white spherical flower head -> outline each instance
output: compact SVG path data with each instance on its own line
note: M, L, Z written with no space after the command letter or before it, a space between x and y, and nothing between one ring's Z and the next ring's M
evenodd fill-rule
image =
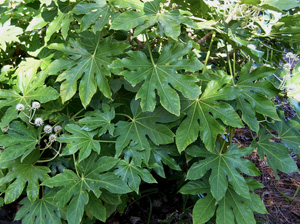
M283 77L285 80L291 80L291 76L288 74Z
M59 125L58 125L54 127L54 132L56 133L60 131L61 129L62 131L62 127Z
M300 94L295 94L293 98L298 102L300 102Z
M292 52L288 52L286 55L287 58L289 58L293 59L297 56L292 53Z
M51 134L49 137L49 141L52 143L56 141L57 136L55 134Z
M247 47L253 50L256 50L256 45L252 44L248 44Z
M291 93L296 91L297 90L297 86L294 84L291 84L287 85L287 91Z
M44 122L42 118L36 118L34 122L35 125L39 127L40 126L42 126Z
M290 71L291 69L291 64L287 63L283 65L283 69L287 71Z
M25 107L22 103L20 103L16 105L16 110L21 111L22 111L26 108Z
M44 132L48 134L52 133L52 126L48 125L45 125L44 128Z
M40 107L40 103L36 101L35 100L32 104L32 108L35 109L39 109Z

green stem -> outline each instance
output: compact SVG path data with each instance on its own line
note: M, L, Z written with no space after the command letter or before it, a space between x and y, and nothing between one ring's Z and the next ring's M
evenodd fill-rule
M203 74L206 70L206 68L210 55L213 42L216 35L216 33L217 32L213 31L209 47L206 57L204 65L203 72L202 72Z
M227 55L227 58L229 69L230 74L232 78L232 82L235 87L234 77L231 63L229 54L228 49L227 42L225 42L225 46Z
M51 158L46 160L40 160L36 161L36 163L40 163L49 162L55 159L60 153L61 147L62 145L61 142L59 148L54 157Z
M78 177L80 177L79 173L77 169L77 163L75 158L75 154L73 154L73 160L75 168L76 173Z
M148 34L146 32L146 40L149 53L151 61L153 65L153 66L157 66L156 65L153 58L150 46Z
M116 141L106 140L94 140L98 142L109 143L116 143Z
M131 121L132 119L129 115L121 113L116 113L116 115L123 116L124 116L130 119Z
M81 113L81 112L85 110L85 108L82 108L82 109L72 116L70 119L72 119L76 118L77 115Z
M235 63L236 59L236 55L234 50L233 55L233 77L235 77L236 73L236 65Z

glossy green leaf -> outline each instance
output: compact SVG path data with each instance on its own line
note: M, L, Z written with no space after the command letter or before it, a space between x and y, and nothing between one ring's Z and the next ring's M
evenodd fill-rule
M223 102L219 102L216 100L231 100L237 97L240 93L240 91L230 87L221 88L230 81L230 77L225 77L217 81L212 80L208 84L202 95L195 100L182 99L182 112L186 114L187 116L180 125L176 132L176 142L179 152L184 151L188 145L196 141L200 133L201 140L202 140L209 151L213 151L217 135L225 133L225 127L220 124L217 120L218 119L222 120L224 124L235 127L244 127L238 115L232 107L227 103Z
M216 214L216 224L225 224L244 223L255 224L256 222L252 211L263 214L267 214L266 210L263 204L261 199L256 195L250 192L250 198L248 199L244 198L239 195L230 187L227 191L223 199L219 203L218 201L218 206Z
M300 129L300 124L298 119L291 119L287 121L286 122L285 117L283 111L281 111L280 116L281 121L275 121L277 122L268 124L269 127L277 132L278 137L284 145L293 150L295 153L300 154L300 136L298 132Z
M121 177L121 179L128 183L128 186L138 194L139 192L139 187L141 183L141 179L147 183L157 183L156 181L148 170L143 168L140 168L136 166L131 162L131 163L126 162L125 160L121 160L118 164L116 169L115 174Z
M45 42L48 42L53 34L59 30L61 29L62 36L66 39L68 30L69 30L69 26L70 22L74 19L68 13L64 13L60 11L58 11L58 14L53 21L49 23L45 37Z
M71 170L65 169L63 173L56 175L50 179L46 180L41 184L50 187L58 187L60 188L54 198L54 201L62 207L66 206L69 201L71 201L67 207L67 218L69 223L79 224L82 218L85 206L89 203L88 191L92 191L97 198L101 195L101 187L113 193L124 194L131 191L124 181L111 172L104 172L111 169L118 163L118 159L102 156L104 157L97 158L94 153L81 163L78 167L78 175Z
M81 33L81 41L78 39L71 39L68 46L61 44L54 43L49 46L50 49L55 49L63 52L65 56L70 58L68 60L63 57L53 62L47 70L49 72L53 74L58 72L57 67L61 68L57 81L63 81L60 87L60 93L63 103L73 97L77 90L77 81L80 80L79 89L79 96L84 107L87 107L98 88L103 93L105 97L110 98L112 94L106 77L111 75L107 67L112 61L114 56L123 52L129 46L124 43L111 43L111 38L102 39L100 33L95 34L88 32Z
M94 194L90 193L89 196L89 201L86 207L86 209L90 214L98 219L103 222L107 221L106 220L106 209L101 200L97 198Z
M96 1L84 3L80 3L75 6L73 10L74 14L80 15L84 14L84 15L80 20L81 30L84 31L88 29L92 24L94 24L93 28L93 32L96 33L97 31L101 31L105 25L109 22L109 18L112 13L110 9L107 5L105 0L96 0Z
M14 162L7 163L7 165L0 168L8 168L9 172L4 177L0 178L0 187L6 184L10 184L5 191L5 195L4 200L6 204L12 203L19 198L25 188L26 190L27 198L33 203L39 196L39 191L40 187L39 185L39 181L43 181L48 179L50 170L49 167L33 165L39 157L39 153L32 153L30 156L26 157L23 161L17 160Z
M109 0L111 4L120 8L129 8L142 10L144 6L144 4L139 0Z
M159 175L164 178L166 178L163 164L167 165L169 168L175 170L180 171L181 169L179 165L178 165L176 161L172 156L173 155L178 155L178 153L176 147L174 146L166 147L168 146L162 146L160 147L152 147L151 152L149 163L150 166L152 166L154 171Z
M136 27L134 34L134 37L138 35L148 28L157 24L160 31L167 36L171 37L172 39L176 40L180 34L181 30L181 23L193 23L187 16L181 14L179 10L165 11L160 11L160 4L161 0L155 0L153 1L145 2L143 12L127 11L123 13L113 20L111 27L111 29L120 30L129 30Z
M258 132L259 126L255 112L272 118L273 119L278 120L279 118L276 112L276 109L273 103L269 98L273 97L279 92L269 81L260 79L273 75L275 70L269 67L260 67L251 72L250 71L252 64L248 62L242 69L238 82L236 84L236 88L242 90L242 94L237 98L237 108L242 111L242 118L245 123L254 131Z
M21 161L29 155L36 147L39 142L39 133L34 127L30 126L26 127L22 122L18 121L13 121L10 125L11 130L6 134L0 134L0 146L5 147L5 149L0 155L0 160L1 162L10 161L15 159L19 157L21 157Z
M112 136L114 132L114 124L111 123L115 116L115 111L113 107L111 109L108 105L104 104L102 106L103 112L96 110L91 112L87 112L85 117L78 122L79 124L83 126L82 129L88 131L92 131L96 129L99 130L99 136L104 134L108 131Z
M22 220L23 224L61 224L60 212L58 208L55 204L53 200L53 198L56 192L54 191L50 191L48 188L47 190L41 199L37 199L32 203L27 199L29 198L25 198L20 202L22 206L18 211L16 215L15 220Z
M211 171L209 181L211 188L211 192L213 196L217 201L221 200L224 196L228 188L228 182L231 184L236 192L243 197L250 198L249 189L245 180L238 170L248 175L255 176L260 174L259 170L248 160L240 158L247 155L248 155L252 152L252 148L240 148L236 145L232 145L228 147L228 148L226 153L213 153L208 151L202 156L206 158L195 163L192 165L187 174L187 179L191 180L195 180L200 178L204 176L210 169Z
M93 139L94 135L96 135L96 132L89 132L87 131L83 128L78 125L74 124L67 124L69 125L65 126L65 130L71 133L73 135L64 134L56 140L63 143L68 143L68 144L64 149L63 153L60 155L70 155L76 153L80 149L78 161L80 162L86 158L90 155L92 150L100 154L100 143L96 140Z
M199 194L209 193L210 189L210 187L208 181L205 181L197 180L195 181L190 181L182 187L180 188L179 192L182 194L198 195Z
M215 212L216 206L215 207L216 201L215 199L210 193L203 198L198 200L194 206L193 211L193 223L205 223L213 216Z
M264 128L259 131L258 135L259 139L258 141L254 140L252 141L251 145L252 147L257 149L258 154L260 158L264 159L266 155L268 164L273 170L278 179L277 170L279 170L286 173L297 172L299 171L295 162L289 155L290 152L283 144L279 143L271 142L270 139L272 136L268 134L267 136L265 133L266 129Z
M172 44L165 47L162 51L156 63L152 63L142 51L128 52L129 57L125 58L121 60L117 60L112 64L111 68L127 68L130 70L125 70L121 73L125 78L129 82L134 86L143 81L143 83L136 96L136 99L141 98L141 106L143 111L154 111L156 104L156 96L155 89L159 95L162 106L170 112L176 115L180 115L180 105L179 96L175 89L181 92L186 97L189 99L195 99L200 93L200 88L194 83L198 80L194 76L186 74L181 74L176 70L196 71L202 68L202 65L196 58L186 59L181 58L188 53L192 47L191 43L185 45L179 44Z
M149 160L150 154L150 144L146 136L148 136L154 144L158 145L163 144L168 144L173 142L174 134L169 128L162 124L157 123L159 122L164 123L161 120L161 116L167 112L161 108L157 108L157 110L151 113L148 112L144 113L140 110L139 101L134 101L134 99L131 103L131 108L132 116L129 121L119 121L116 125L115 135L118 136L116 143L116 156L119 157L126 146L132 141L136 142L139 148L144 151L145 164L147 164Z

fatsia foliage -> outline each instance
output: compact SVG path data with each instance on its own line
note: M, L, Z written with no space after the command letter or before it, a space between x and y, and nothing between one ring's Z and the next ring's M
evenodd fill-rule
M152 198L181 198L174 203L183 202L194 206L177 206L185 209L162 221L183 222L189 217L183 215L193 213L190 221L196 224L208 222L218 223L256 223L254 213L267 214L263 201L253 192L264 186L252 178L261 174L254 164L260 164L248 159L250 154L256 150L258 157L274 170L276 177L280 178L280 172L298 172L294 154L299 158L300 102L300 80L298 58L294 53L299 52L299 19L300 5L297 0L243 0L239 1L173 0L60 0L33 0L17 1L1 0L0 8L0 204L9 204L20 200L21 207L14 218L26 223L76 224L104 222L117 212L124 213L128 205L135 203L144 205L145 198L153 207ZM250 135L251 147L239 138L240 129L244 129Z

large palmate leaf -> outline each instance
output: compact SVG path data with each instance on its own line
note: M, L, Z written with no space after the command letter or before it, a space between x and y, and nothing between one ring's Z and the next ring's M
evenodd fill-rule
M97 1L92 1L85 3L80 3L75 6L73 10L74 14L80 15L84 14L84 15L80 20L81 30L84 31L88 29L92 24L94 24L93 28L93 32L96 33L97 31L101 31L105 25L109 22L109 18L112 13L109 7L106 3L106 0L95 0Z
M253 213L254 212L262 214L268 214L264 205L262 201L259 196L253 193L250 193L250 198L244 198L239 195L230 187L227 191L223 199L218 202L218 206L216 214L217 219L216 220L216 224L225 224L244 223L255 224L256 222Z
M176 40L180 34L181 30L181 23L187 23L191 24L193 22L189 18L181 14L179 10L167 11L160 11L160 4L161 0L156 0L148 2L144 3L144 8L143 12L131 11L127 11L123 13L113 20L111 27L111 29L120 30L129 30L137 26L134 33L134 37L141 33L146 29L158 23L158 28L159 32L163 32L165 35L170 37Z
M108 171L118 163L118 159L104 156L100 158L93 154L85 160L78 166L78 175L71 170L65 169L63 173L57 175L52 178L45 181L41 184L50 187L60 187L60 188L53 200L63 208L70 201L69 205L67 207L67 219L69 223L79 224L82 218L85 206L88 204L89 200L88 192L92 191L97 198L101 195L101 188L105 189L110 192L118 194L124 194L131 191L124 181L122 180L112 172L104 172Z
M188 53L191 49L192 45L189 43L187 44L172 44L165 47L162 51L156 63L150 61L144 53L140 51L130 51L127 53L130 57L125 58L121 60L116 60L111 67L116 68L127 68L130 70L125 70L120 73L125 77L125 79L134 86L143 81L143 83L136 96L136 99L141 98L141 106L143 111L154 111L156 104L156 96L155 89L160 97L160 101L163 107L173 114L178 115L180 114L180 102L178 93L174 89L179 90L187 99L195 99L200 93L200 88L194 83L198 80L194 76L186 74L181 74L176 71L183 70L194 72L202 68L202 65L197 58L182 59L182 57Z
M200 131L200 136L206 147L210 151L214 150L215 141L218 134L225 134L225 128L216 120L219 119L225 124L234 127L244 127L238 115L232 107L228 103L222 102L217 102L217 100L231 100L237 97L240 93L240 91L231 87L222 87L231 80L227 75L219 80L213 80L209 82L204 92L199 98L192 100L182 99L182 110L187 116L180 125L176 132L176 142L179 152L184 151L186 147L197 139Z
M49 175L46 173L50 173L50 169L47 167L32 165L39 157L39 153L32 153L21 162L19 159L14 162L10 162L0 168L9 168L9 172L4 177L0 178L0 186L2 186L9 183L9 185L5 191L5 195L4 199L6 204L10 203L16 200L22 193L26 186L26 191L28 199L33 203L39 196L39 181L43 181L49 178Z
M10 19L5 22L1 24L0 25L0 48L4 50L5 52L6 48L6 43L17 42L19 42L19 40L17 36L23 33L23 32L22 28L12 25L11 26L11 21Z
M124 160L122 160L118 163L117 167L117 171L116 169L115 174L121 177L121 179L128 183L129 187L133 190L138 194L139 192L139 187L141 183L141 179L146 182L149 183L157 183L156 181L148 170L146 169L135 166L133 162L129 163Z
M21 156L21 161L25 158L35 149L37 144L39 144L39 133L36 129L31 126L26 127L22 122L18 121L13 121L10 126L10 129L7 134L0 134L0 146L5 147L5 149L0 155L0 162L4 162L13 160Z
M92 112L87 112L84 118L78 121L80 122L77 123L84 126L81 128L87 131L91 131L97 129L99 129L99 136L104 134L108 131L112 136L114 132L114 124L111 123L115 116L115 112L114 107L110 108L108 105L104 104L102 105L103 113L98 110L96 110Z
M62 136L57 139L59 141L63 143L69 143L65 148L62 154L63 155L70 155L76 153L80 149L78 161L80 162L86 158L90 155L92 150L100 154L100 143L96 140L93 139L94 135L96 135L96 132L90 132L86 131L78 125L74 124L69 124L65 126L65 130L71 133L72 135L63 134Z
M222 154L221 152L217 153L213 153L201 148L198 149L203 151L201 156L206 158L197 162L192 165L187 174L187 179L193 180L198 179L202 177L210 170L212 170L209 179L211 189L210 189L213 196L217 201L221 200L224 196L228 188L228 182L232 185L234 190L241 196L246 198L250 198L249 189L246 182L244 178L239 171L240 171L248 175L255 176L261 174L258 170L249 160L243 159L240 157L248 155L252 152L252 148L240 148L236 145L232 145L228 147L228 148L226 153Z
M215 199L209 192L209 186L208 182L204 181L190 181L180 189L180 192L184 194L189 194L196 195L206 193L207 195L203 198L199 199L196 203L193 209L193 223L204 223L208 221L212 218L215 213L216 207L218 205L216 213L216 224L239 223L256 223L254 217L253 212L263 214L267 214L266 209L262 201L258 195L251 193L249 198L244 198L237 194L230 185L226 193L222 199L218 202ZM251 185L252 181L247 182L249 189L254 190L258 189L264 186L257 185L253 188ZM250 179L256 182L251 177Z
M163 144L168 144L173 142L174 134L169 128L162 124L158 124L158 122L164 123L169 121L164 119L168 113L162 108L157 108L153 113L146 112L142 112L139 105L139 101L132 100L131 105L132 118L128 121L119 121L116 125L115 135L118 136L116 143L116 156L120 156L124 148L132 141L136 142L137 146L140 151L144 151L143 156L144 161L147 165L150 155L150 151L151 147L149 141L147 137L148 136L154 144L158 145Z
M60 58L51 63L47 70L48 73L53 74L60 73L56 81L63 81L60 87L60 93L63 103L73 97L77 90L77 81L80 80L79 89L79 95L84 108L88 105L96 92L98 87L105 97L110 98L112 94L106 77L111 75L107 67L112 61L114 56L120 54L129 46L125 43L111 43L111 38L109 37L102 40L100 33L94 34L90 32L81 33L81 38L76 40L72 39L69 41L69 45L59 44L55 43L50 45L49 48L61 51L64 53L65 57Z
M258 135L259 139L258 141L254 140L252 141L251 145L252 147L257 149L257 152L260 158L264 159L266 155L268 164L273 170L277 178L279 178L277 174L277 169L285 173L298 172L298 169L296 164L294 160L289 156L290 150L280 143L271 142L269 139L273 137L270 135L266 135L265 133L266 129L264 128L259 131Z
M278 120L279 118L276 112L276 109L272 101L267 98L272 98L279 92L269 81L265 80L259 80L265 77L271 76L276 71L269 67L260 67L251 72L250 71L252 65L249 61L242 69L238 82L236 84L236 88L241 89L242 93L237 98L237 108L242 111L242 118L245 123L253 130L257 132L259 128L259 124L256 117L256 112L263 115L270 117L273 119Z
M287 121L285 119L283 111L281 111L280 116L281 121L276 121L275 123L271 123L267 125L272 129L276 131L278 135L278 137L284 145L293 150L295 153L300 154L300 135L298 131L300 130L300 123L298 119L291 119Z
M16 215L15 220L21 220L22 218L22 223L25 224L61 224L60 214L59 210L53 201L53 198L56 192L52 190L53 191L47 190L41 199L37 199L32 203L27 199L29 198L25 198L19 203L23 205L22 206L18 211Z
M2 128L8 125L10 122L18 117L18 112L16 109L16 104L21 103L26 106L30 106L32 101L36 100L42 103L57 99L59 95L55 89L44 85L45 80L47 77L47 73L36 73L38 69L41 64L41 60L36 60L32 58L27 58L26 61L22 61L15 73L17 77L17 84L13 90L4 89L0 89L0 109L4 107L8 107L5 114L2 118L0 123L0 127Z

